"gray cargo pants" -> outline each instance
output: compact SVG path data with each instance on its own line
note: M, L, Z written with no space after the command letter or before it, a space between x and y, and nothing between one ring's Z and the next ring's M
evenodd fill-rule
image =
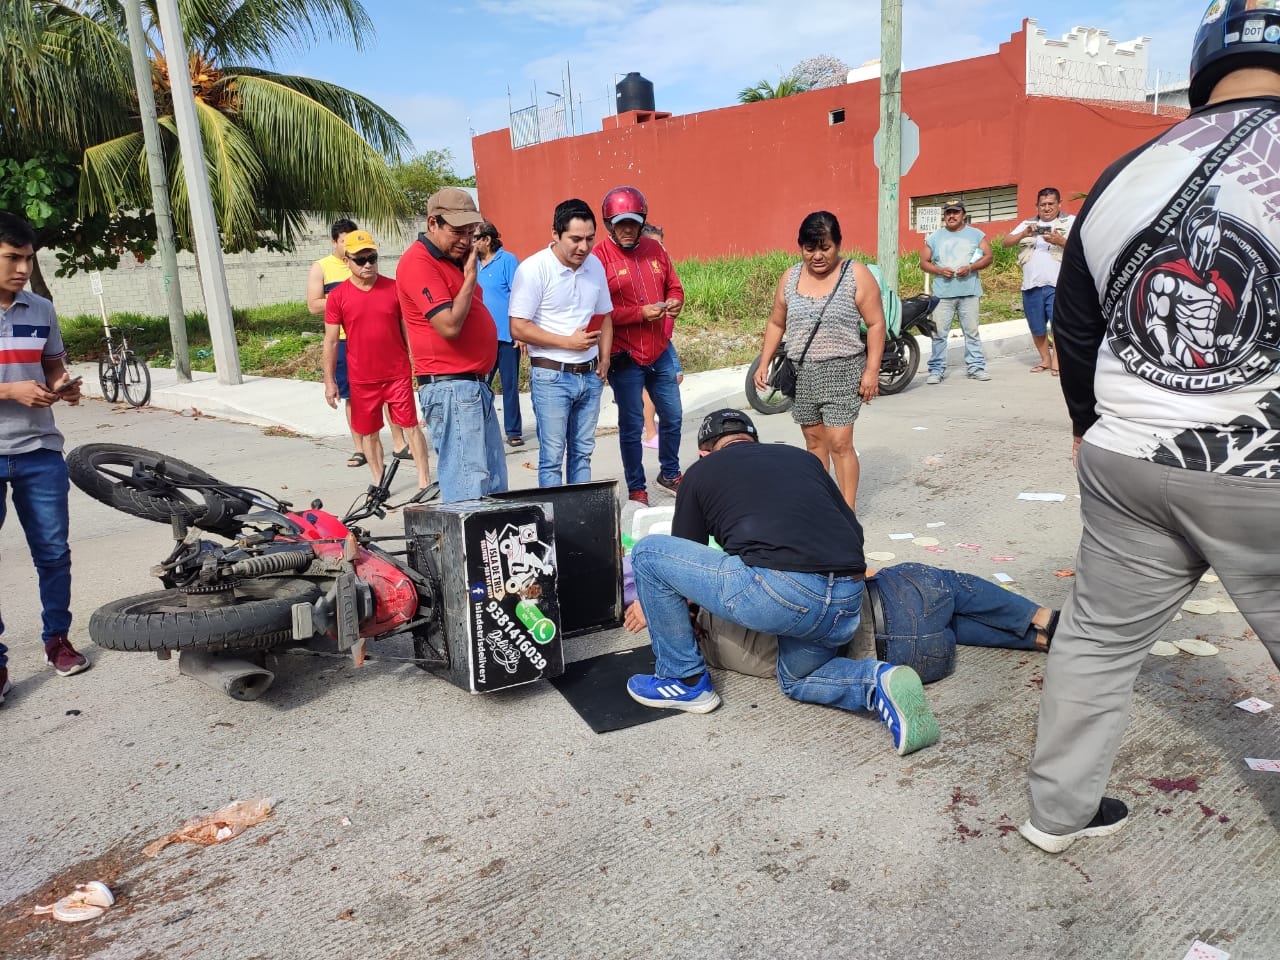
M1275 662L1280 666L1280 480L1244 478L1164 466L1110 452L1085 442L1080 448L1078 463L1083 528L1073 590L1067 601L1047 661L1035 751L1029 770L1032 824L1045 832L1065 835L1086 825L1097 811L1128 718L1135 680L1152 644L1210 565Z

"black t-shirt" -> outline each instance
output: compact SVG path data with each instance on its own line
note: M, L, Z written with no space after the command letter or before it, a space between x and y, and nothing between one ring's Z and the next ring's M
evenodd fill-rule
M818 459L808 451L788 445L736 442L700 459L686 470L678 493L672 528L673 535L705 544L710 534L730 554L738 556L749 566L793 572L817 572L864 576L863 529Z

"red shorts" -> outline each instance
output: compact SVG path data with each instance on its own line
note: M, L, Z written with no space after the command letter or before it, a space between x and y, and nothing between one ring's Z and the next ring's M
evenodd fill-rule
M410 378L406 376L395 380L372 383L350 383L350 396L348 401L351 414L351 427L356 433L364 435L378 433L385 424L382 410L384 403L389 409L392 423L402 427L410 427L418 425L418 412Z

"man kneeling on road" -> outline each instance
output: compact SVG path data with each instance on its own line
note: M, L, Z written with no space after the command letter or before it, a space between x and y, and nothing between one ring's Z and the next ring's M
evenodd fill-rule
M671 535L647 535L636 544L631 555L638 594L656 656L656 675L634 675L626 684L631 697L644 705L705 713L720 705L688 615L688 600L722 618L777 637L777 678L782 692L795 700L875 712L891 731L896 751L902 756L936 743L940 730L925 698L920 676L911 668L871 659L852 659L839 655L857 632L863 600L865 567L862 528L821 463L805 450L785 445L759 445L755 426L745 413L724 408L705 417L698 434L700 460L685 472L675 509ZM706 545L710 535L724 547L724 553Z
M925 684L944 678L953 671L956 644L1047 652L1057 625L1058 613L989 581L966 573L906 562L867 574L859 625L846 654L855 659L870 657L915 669ZM759 677L775 676L777 665L777 637L735 624L700 609L694 612L694 631L706 663L711 667ZM630 558L624 558L625 629L637 633L648 625L627 572Z

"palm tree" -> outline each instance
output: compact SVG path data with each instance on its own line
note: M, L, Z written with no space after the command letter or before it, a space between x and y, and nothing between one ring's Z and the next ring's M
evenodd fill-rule
M321 38L345 38L362 48L373 30L360 0L179 0L190 57L179 74L194 90L215 208L226 251L292 246L308 212L327 216L348 212L382 225L407 212L405 199L388 167L408 144L407 134L393 117L364 97L331 83L278 73L252 64ZM7 40L0 51L0 103L12 103L5 88L17 85L9 37L10 11L18 13L30 39L43 24L42 41L24 48L25 66L36 65L23 102L57 115L16 125L26 153L59 138L70 155L83 158L79 194L82 212L151 207L144 146L132 83L121 0L58 3L47 0L0 0ZM163 57L152 25L147 40L161 128L165 133L174 218L184 244L191 243L190 215L171 108L170 63ZM104 101L91 123L84 101L97 95ZM151 25L157 22L154 0L142 4ZM74 63L70 85L61 70ZM0 146L11 133L0 123Z
M791 75L780 78L776 85L771 85L768 81L763 79L755 84L740 91L737 98L740 103L752 103L795 95L808 91L808 86L801 80Z

